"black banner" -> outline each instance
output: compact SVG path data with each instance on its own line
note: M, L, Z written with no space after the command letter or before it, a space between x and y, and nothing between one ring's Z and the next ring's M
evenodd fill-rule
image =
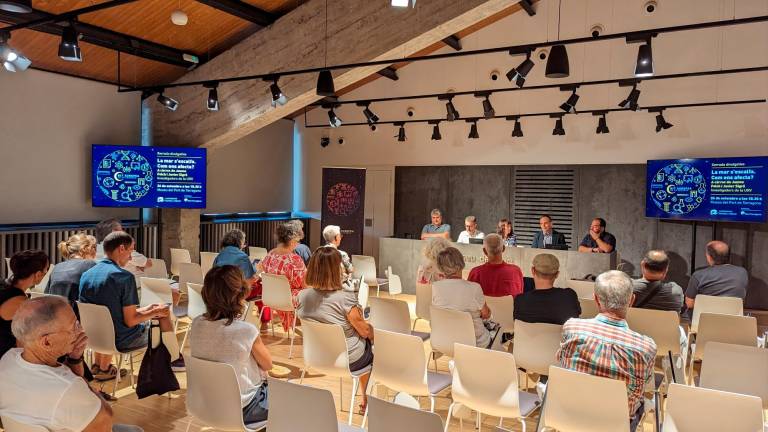
M323 228L329 225L337 225L341 228L342 236L342 242L339 248L350 254L362 254L363 247L365 187L366 170L353 168L323 168L323 176L321 224Z

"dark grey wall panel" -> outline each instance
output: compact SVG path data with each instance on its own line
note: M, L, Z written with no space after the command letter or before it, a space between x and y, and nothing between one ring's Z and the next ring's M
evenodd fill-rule
M419 238L423 225L430 222L430 211L434 208L439 208L445 213L449 203L449 173L450 167L397 167L395 173L395 196L394 229L397 237L404 237L410 235Z
M456 240L460 232L464 230L464 218L469 215L473 215L477 217L479 229L485 233L496 232L497 221L501 218L510 218L510 197L512 168L508 166L458 166L450 167L448 187L451 199L446 209L447 221L452 225L452 239Z

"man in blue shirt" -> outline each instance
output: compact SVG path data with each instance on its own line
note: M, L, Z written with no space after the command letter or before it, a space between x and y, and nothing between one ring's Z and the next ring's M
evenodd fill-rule
M452 227L448 224L443 224L441 211L438 209L433 209L431 212L431 224L427 224L422 228L421 239L424 240L435 237L442 237L451 240L450 233Z
M223 238L221 244L222 248L213 263L213 267L218 267L226 265L232 265L240 268L249 285L254 281L256 272L248 256L243 250L246 244L246 237L244 232L238 229L234 229L226 233Z
M581 242L578 249L580 252L603 253L610 253L616 250L616 237L606 231L606 221L601 218L595 218L592 222L588 233Z
M173 336L173 325L170 318L170 305L154 304L139 308L139 298L134 275L122 267L130 260L134 247L133 238L125 232L117 231L109 234L103 241L105 257L83 274L80 281L79 302L106 306L110 313L115 331L115 344L118 351L129 352L147 346L149 326L145 322L155 319L159 320L161 333L170 332ZM110 379L119 372L111 363L112 355L95 353L94 357L95 363L92 368L94 375L99 379Z

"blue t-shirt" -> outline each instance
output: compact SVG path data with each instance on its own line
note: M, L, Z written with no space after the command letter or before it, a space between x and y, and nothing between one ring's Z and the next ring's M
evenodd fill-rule
M301 243L295 248L294 253L295 253L301 257L305 264L306 265L309 261L311 257L312 252L308 246L302 243Z
M255 274L255 270L247 254L241 250L234 246L228 246L223 248L214 260L213 267L218 267L226 265L232 265L240 268L243 274L245 279L249 279Z
M422 234L427 233L450 233L452 227L448 224L442 224L437 226L431 223L424 225L422 230Z
M115 340L116 346L121 346L125 342L137 337L143 330L143 325L137 325L129 328L125 323L123 311L123 307L139 305L138 292L134 275L128 271L123 269L110 259L106 258L98 262L95 266L83 273L80 280L79 302L106 306L110 312L115 330Z

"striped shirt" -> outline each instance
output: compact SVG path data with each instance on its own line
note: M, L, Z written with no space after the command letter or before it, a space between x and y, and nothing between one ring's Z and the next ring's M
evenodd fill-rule
M570 319L563 326L562 343L556 355L561 367L597 376L623 380L627 386L630 418L642 404L645 383L652 377L657 347L655 342L649 337L630 330L625 320L616 320L599 313L594 319Z

